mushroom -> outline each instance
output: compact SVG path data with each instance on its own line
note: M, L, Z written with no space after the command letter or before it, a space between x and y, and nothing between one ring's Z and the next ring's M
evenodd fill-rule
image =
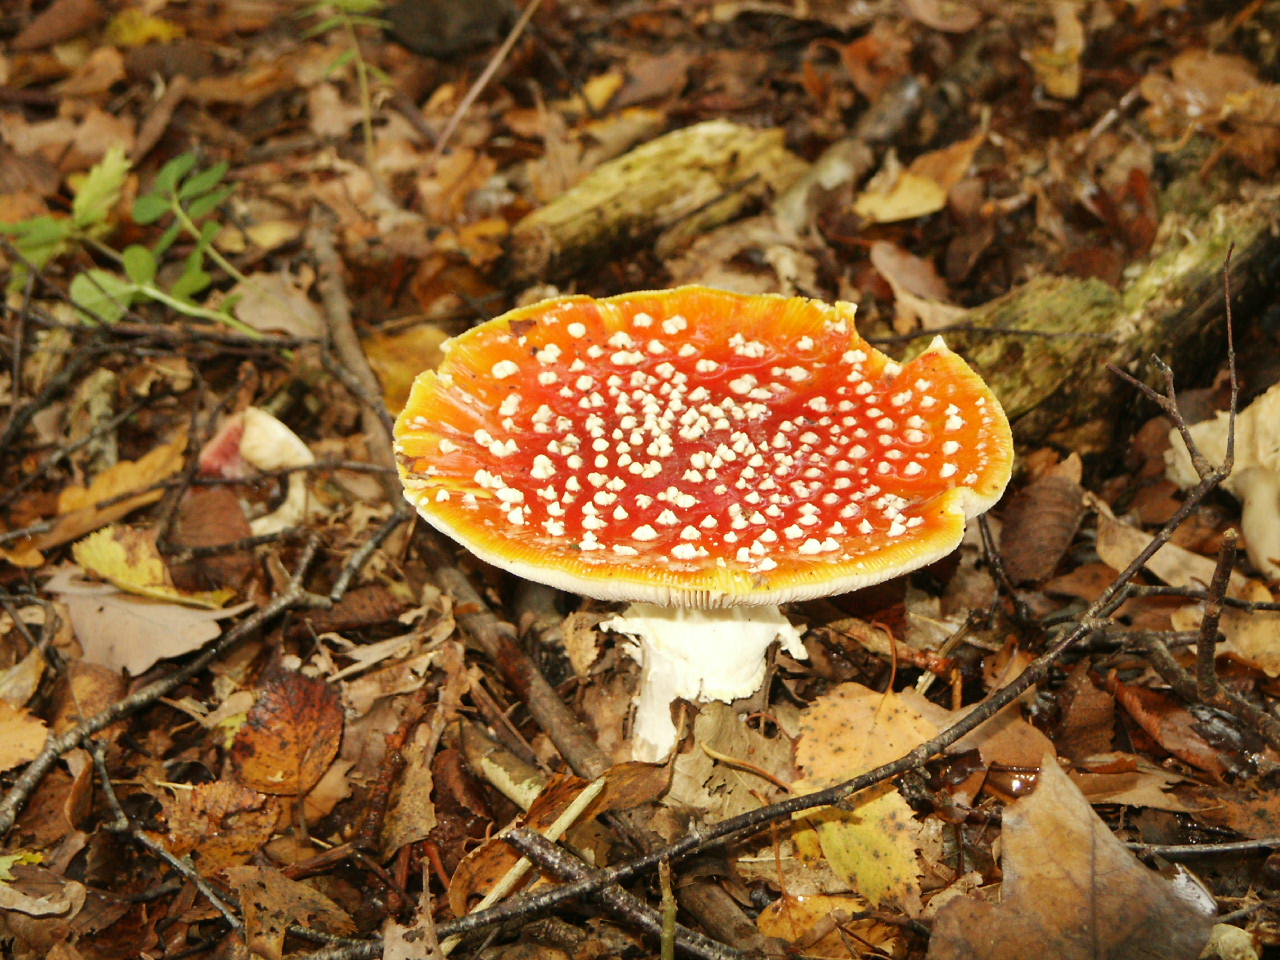
M260 472L294 470L288 476L285 500L278 508L251 521L250 526L254 536L273 534L298 525L305 517L309 500L306 474L299 469L312 465L316 459L303 441L287 426L271 414L257 407L248 407L228 418L200 452L199 465L201 473L231 479L248 479Z
M966 522L998 501L1011 475L1012 439L1005 415L984 382L939 339L905 366L893 362L856 334L853 305L767 295L741 295L693 286L602 299L571 295L516 309L449 341L439 369L419 375L395 429L397 457L407 497L426 521L486 561L520 576L600 599L634 602L609 628L636 636L642 679L632 741L636 759L660 760L677 742L668 706L675 697L733 700L758 690L765 674L764 653L776 637L796 657L804 657L799 635L777 605L861 588L926 565L958 546Z
M1255 399L1236 419L1233 470L1221 486L1242 502L1241 525L1248 557L1257 569L1269 578L1280 578L1280 383ZM1205 458L1219 465L1225 460L1229 413L1221 411L1214 418L1189 426L1189 432ZM1167 477L1184 489L1194 486L1200 481L1178 429L1170 430L1171 449L1166 452Z

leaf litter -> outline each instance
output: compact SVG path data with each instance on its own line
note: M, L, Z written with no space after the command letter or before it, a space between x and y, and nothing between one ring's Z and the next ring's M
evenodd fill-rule
M61 0L16 12L0 49L0 266L6 277L0 500L0 939L15 956L103 957L304 953L319 931L358 938L345 957L454 949L451 925L508 877L521 854L501 837L522 825L544 829L595 788L559 847L575 866L541 859L509 898L550 895L571 873L616 864L739 817L754 827L696 860L675 858L676 950L698 952L690 928L743 951L788 948L811 957L1200 956L1213 918L1164 878L1183 857L1226 916L1205 956L1252 956L1276 943L1277 736L1229 697L1270 709L1280 694L1276 594L1250 505L1211 496L1131 580L1125 598L1031 690L902 774L817 809L769 813L898 758L976 712L1062 635L1176 512L1185 494L1166 476L1169 418L1119 406L1081 418L1016 384L1021 471L1004 503L958 554L908 578L790 611L806 619L807 661L776 655L765 691L745 703L677 706L684 741L666 766L628 763L636 668L596 626L615 610L498 575L404 522L380 408L399 411L414 375L437 364L450 337L514 305L573 290L599 296L688 282L857 302L859 330L896 353L937 330L974 360L1016 320L1005 316L977 340L967 329L984 308L1050 281L1129 301L1133 318L1154 316L1143 284L1161 286L1242 203L1266 204L1275 174L1277 91L1264 51L1278 24L1265 4L1223 14L1204 5L1049 5L1019 9L916 0L896 8L827 3L539 7L470 109L456 112L519 14L473 17L472 3L432 0L445 34L415 24L364 0L316 5L305 22L271 1L149 6ZM506 958L658 954L662 941L608 889L500 931L485 955ZM1231 571L1213 664L1227 699L1194 694L1197 643L1223 538L1241 526L1252 549ZM1265 294L1239 299L1240 368L1251 400L1280 378ZM1219 358L1199 341L1188 364L1172 330L1166 345L1183 386L1213 383ZM1036 344L1065 338L1047 327L1020 331L997 368L1040 368ZM1221 383L1181 394L1188 420L1212 419L1226 404ZM1217 315L1219 248L1203 292L1169 291ZM645 873L616 888L661 908L661 885Z

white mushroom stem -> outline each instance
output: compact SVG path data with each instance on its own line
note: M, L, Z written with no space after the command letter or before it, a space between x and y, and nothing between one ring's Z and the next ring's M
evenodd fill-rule
M754 694L763 684L766 668L765 654L776 638L787 653L799 659L807 658L799 629L793 626L776 606L743 607L709 610L634 603L621 615L601 623L602 628L631 636L636 640L626 650L642 667L633 733L632 758L647 762L662 762L677 743L677 731L671 719L670 705L675 699L732 701Z

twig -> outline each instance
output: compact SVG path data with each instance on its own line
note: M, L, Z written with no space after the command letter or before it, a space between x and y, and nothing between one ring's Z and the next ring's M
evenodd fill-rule
M421 529L420 542L439 586L454 597L456 610L470 611L456 614L459 625L477 641L497 667L517 697L522 700L569 765L581 776L595 780L611 766L610 759L587 733L581 722L570 712L556 692L503 628L503 624L495 617L465 575L455 565L433 531Z
M523 12L500 47L496 50L480 77L475 81L455 110L438 139L433 153L426 166L427 174L433 172L457 128L466 114L505 60L530 21L542 0L529 0Z
M558 840L574 825L604 788L606 781L602 776L589 783L544 832L543 837L552 842ZM477 910L483 910L504 897L519 884L532 865L529 859L522 856L488 892L477 906ZM440 945L440 953L446 957L461 941L460 934L444 939Z
M106 434L114 430L146 406L142 401L132 405L123 412L98 425L83 438L64 446L48 454L38 467L26 474L0 497L0 507L4 507L64 459Z
M115 819L103 825L108 831L127 834L141 846L166 863L197 888L223 916L234 930L244 931L244 924L219 894L192 866L183 859L175 856L138 826L130 821L119 802L106 765L104 744L100 740L90 739L88 746L93 757L104 795Z
M219 641L173 673L138 690L84 721L72 730L60 735L49 735L39 755L31 761L0 802L0 836L7 834L16 821L18 813L42 778L61 756L104 728L152 704L195 676L239 641L284 611L301 606L329 607L328 599L310 593L303 588L303 580L316 555L320 540L313 536L304 548L297 562L297 569L286 589L254 613L227 631Z
M1216 855L1239 853L1256 853L1280 847L1280 838L1267 838L1263 839L1197 844L1148 844L1137 842L1130 842L1125 845L1135 853L1158 855L1167 859L1176 859L1189 856Z
M503 839L539 866L562 878L577 880L591 873L589 868L573 854L526 827L520 827L505 835ZM592 898L614 916L639 928L656 937L663 937L665 919L639 899L618 886L601 889ZM725 946L676 923L673 927L675 941L688 955L708 960L727 960L744 956L741 952Z

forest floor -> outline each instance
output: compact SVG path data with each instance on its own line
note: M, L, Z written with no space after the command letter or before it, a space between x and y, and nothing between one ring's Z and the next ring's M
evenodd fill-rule
M472 957L551 960L660 955L934 958L1260 957L1280 942L1280 307L1274 284L1280 214L1280 4L1148 0L674 0L332 1L303 6L279 0L22 0L0 12L0 401L0 952L17 957ZM603 297L688 284L857 304L857 333L896 359L942 335L986 377L1012 420L1018 459L1006 495L944 560L864 590L784 606L801 640L772 656L759 694L677 708L681 742L662 764L633 758L634 645L599 626L622 607L541 586L486 565L412 515L397 475L391 425L418 374L441 363L445 341L515 308L569 293ZM1239 421L1234 474L1219 473L1234 382ZM1186 424L1208 459L1195 471L1170 435ZM1176 407L1124 375L1164 388L1160 361L1174 368ZM1231 363L1223 307L1236 293Z

